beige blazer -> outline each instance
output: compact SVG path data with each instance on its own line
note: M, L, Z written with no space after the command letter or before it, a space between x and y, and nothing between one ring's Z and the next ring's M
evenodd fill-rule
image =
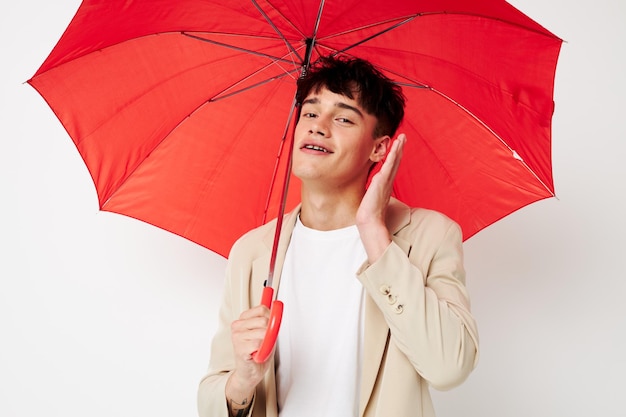
M378 261L370 265L364 264L356 274L366 291L364 350L359 413L360 417L433 417L434 413L428 386L438 389L448 389L463 382L475 366L478 358L478 340L476 324L470 312L469 298L465 288L461 232L458 225L440 213L423 209L413 209L392 198L387 215L387 225L393 236L393 242ZM228 411L224 393L227 379L234 366L229 324L242 312L260 303L263 282L267 279L275 226L275 221L249 232L235 243L229 257L223 298L220 310L218 330L212 342L209 371L199 384L198 407L200 417L228 417ZM256 391L251 417L278 417L274 365ZM284 218L274 280L275 289L279 287L281 270L289 240L299 212L299 207Z

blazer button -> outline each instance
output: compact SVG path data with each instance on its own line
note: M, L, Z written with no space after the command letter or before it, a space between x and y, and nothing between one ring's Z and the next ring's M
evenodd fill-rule
M388 294L387 296L387 300L390 305L392 305L396 303L397 299L397 297L392 294Z
M379 290L380 290L381 294L385 295L389 295L390 293L390 287L387 285L382 285Z
M394 309L396 310L394 310L396 314L401 314L403 311L403 306L404 305L400 304Z

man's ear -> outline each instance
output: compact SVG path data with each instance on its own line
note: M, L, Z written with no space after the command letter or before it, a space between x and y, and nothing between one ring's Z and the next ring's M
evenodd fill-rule
M375 143L374 147L370 156L370 160L375 163L382 161L385 157L389 149L391 144L391 140L390 136L386 135L375 139Z

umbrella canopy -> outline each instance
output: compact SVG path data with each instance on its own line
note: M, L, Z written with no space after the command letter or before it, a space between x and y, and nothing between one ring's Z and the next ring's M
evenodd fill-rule
M44 97L74 141L95 183L101 209L137 218L182 236L225 256L239 235L277 215L281 199L282 173L288 162L288 140L297 79L305 62L307 46L312 49L311 61L330 54L363 57L403 87L407 100L405 123L398 129L409 137L394 187L394 195L410 205L431 208L447 214L461 225L465 239L521 207L554 194L551 161L551 127L554 76L561 40L503 0L425 0L421 1L329 0L84 0L61 39L29 83ZM287 202L288 210L299 201L299 182L292 181Z

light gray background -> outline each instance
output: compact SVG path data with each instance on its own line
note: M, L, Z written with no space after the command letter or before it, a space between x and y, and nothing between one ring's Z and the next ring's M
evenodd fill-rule
M43 100L24 82L33 74L55 44L80 3L76 0L5 2L0 8L1 223L0 302L0 416L100 417L195 416L195 390L208 362L210 337L215 329L217 307L225 263L223 259L189 242L138 221L99 211L90 177L70 139ZM625 150L626 4L621 0L572 1L564 0L515 0L513 4L565 40L557 70L553 138L555 180L558 197L526 207L466 242L468 285L480 331L482 354L479 366L464 385L449 392L433 394L440 417L464 416L535 417L626 416L626 359L625 193Z

